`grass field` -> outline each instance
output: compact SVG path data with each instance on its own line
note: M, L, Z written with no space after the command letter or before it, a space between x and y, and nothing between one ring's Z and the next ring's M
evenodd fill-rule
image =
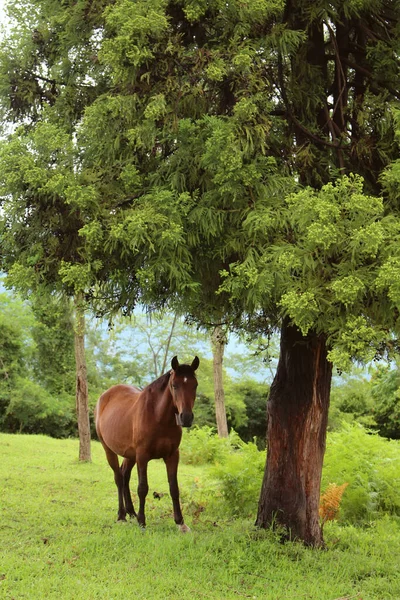
M134 520L125 524L116 523L117 502L113 476L100 445L93 442L93 463L78 464L78 442L74 440L56 440L44 437L0 434L0 476L1 484L0 515L0 599L113 600L191 600L195 599L336 600L400 600L400 526L395 520L383 519L364 529L330 523L325 526L326 551L308 549L297 543L280 544L273 532L257 531L249 520L217 520L201 499L201 483L207 480L209 466L180 465L179 476L184 517L192 532L181 534L173 522L164 465L157 460L150 463L146 531L141 531ZM153 498L153 491L166 494L159 500ZM132 476L133 490L137 479Z

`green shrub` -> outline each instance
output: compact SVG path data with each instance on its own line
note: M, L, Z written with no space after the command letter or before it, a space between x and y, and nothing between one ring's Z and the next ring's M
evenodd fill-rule
M226 456L224 462L214 466L211 474L218 483L217 492L211 501L216 512L223 512L229 516L254 517L257 510L257 505L261 487L265 462L265 453L258 450L256 444L250 442Z
M228 438L220 438L212 427L205 426L201 428L196 427L190 430L184 430L182 443L180 447L180 454L182 462L189 464L198 464L215 463L224 460L233 449L240 447L244 444L234 430L231 430Z
M341 430L328 435L322 482L322 491L326 488L329 483L342 484L346 482L349 484L343 496L339 516L340 520L355 523L364 523L374 519L383 514L400 515L400 445L398 441L385 439L357 424L351 425L343 423Z
M7 432L12 432L43 434L60 438L76 435L76 417L74 413L74 403L70 396L64 395L53 396L37 383L23 378L18 378L17 383L5 412L2 422L2 429Z

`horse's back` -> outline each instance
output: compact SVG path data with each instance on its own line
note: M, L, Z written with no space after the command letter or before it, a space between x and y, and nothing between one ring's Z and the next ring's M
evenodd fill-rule
M141 390L133 386L123 384L119 384L113 386L104 392L100 397L95 408L95 413L96 423L101 417L105 410L112 408L114 410L123 410L131 406L141 392Z

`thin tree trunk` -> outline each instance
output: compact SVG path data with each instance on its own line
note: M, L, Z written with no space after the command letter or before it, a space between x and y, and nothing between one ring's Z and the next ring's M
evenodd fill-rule
M167 344L165 350L162 368L161 373L165 373L168 357L168 356L170 345L174 331L177 319L177 315L175 312L170 332L167 340Z
M223 359L226 342L226 337L222 327L216 326L212 334L213 367L215 404L217 429L219 437L228 437L228 430L225 403L225 397L223 383Z
M85 321L83 301L83 294L77 294L74 299L75 307L75 329L74 333L75 347L76 377L76 406L78 427L79 439L79 461L91 461L90 428L88 397L87 371L85 355Z
M312 546L319 547L324 545L319 516L320 484L325 447L332 367L327 358L326 338L311 332L305 337L285 320L282 327L280 356L276 375L271 387L268 405L267 460L259 503L256 525L263 528L276 524L283 526L291 538L297 538Z

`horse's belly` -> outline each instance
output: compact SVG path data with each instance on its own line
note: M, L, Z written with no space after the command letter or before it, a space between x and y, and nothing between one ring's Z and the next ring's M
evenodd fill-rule
M119 420L115 419L115 423L111 417L102 429L102 439L108 448L120 456L128 458L135 458L135 441L133 438L132 425L129 420Z

